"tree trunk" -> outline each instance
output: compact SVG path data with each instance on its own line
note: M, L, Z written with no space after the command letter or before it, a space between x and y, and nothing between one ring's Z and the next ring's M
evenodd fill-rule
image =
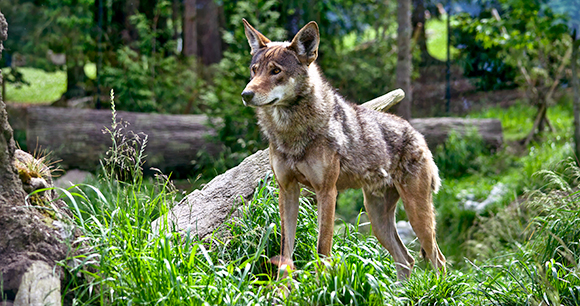
M577 39L575 31L573 34L573 41L572 66L572 78L573 94L574 116L574 128L575 150L575 154L577 161L580 161L580 82L578 76L578 66L580 43L580 39Z
M543 102L539 104L537 112L532 129L531 130L526 137L523 142L523 145L526 146L531 142L536 134L542 131L543 131L547 118L546 113L547 115L547 102L543 101Z
M13 165L15 146L13 138L13 132L8 122L6 107L3 101L3 97L0 97L0 201L10 199L23 202L24 196L22 186L18 179L17 172ZM2 13L0 13L0 57L3 49L2 41L6 40L7 36L7 23ZM3 82L0 69L0 82Z
M135 27L131 21L131 17L139 12L139 8L140 2L139 0L125 0L125 5L124 10L125 20L124 24L126 33L124 33L124 37L127 44L137 40L138 38L138 33Z
M56 265L56 261L64 260L66 254L66 247L59 240L59 234L53 223L49 226L46 219L37 210L26 205L23 187L15 166L15 145L12 135L12 131L7 119L6 106L0 96L0 228L2 232L0 236L0 290L2 304L13 305L42 305L49 304L57 306L61 305L60 292L60 267ZM0 11L0 57L2 50L2 43L7 37L7 22ZM2 82L0 73L0 84Z
M77 59L76 54L67 53L66 57L67 59L67 70L66 68L67 76L67 89L63 96L68 100L75 97L86 96L84 85L86 81L86 76L84 72L84 68L82 64Z
M412 90L411 83L412 64L411 43L412 28L411 23L411 0L398 0L398 8L397 12L398 26L397 35L398 53L396 73L397 81L396 86L400 88L405 92L406 96L399 104L395 110L395 113L405 119L409 120L411 116Z
M197 3L199 10L197 13L198 19L197 27L198 39L198 55L204 65L208 65L218 63L222 57L222 49L219 22L219 8L214 0L198 0Z
M188 56L197 55L198 51L197 19L196 12L196 0L185 0L184 3L183 32L183 41L184 45L183 50L183 55Z
M179 37L179 30L178 32L179 24L178 25L179 17L181 10L181 4L179 0L173 0L172 5L172 17L173 33L173 37L172 35L173 40L177 40Z

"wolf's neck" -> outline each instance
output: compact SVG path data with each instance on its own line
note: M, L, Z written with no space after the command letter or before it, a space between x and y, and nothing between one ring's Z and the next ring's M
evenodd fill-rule
M329 118L330 118L335 101L335 93L331 86L324 80L315 64L311 64L308 73L308 78L304 80L304 83L300 92L296 97L296 101L290 105L284 106L265 108L259 108L257 112L260 126L263 132L269 140L271 146L285 154L292 155L301 155L304 149L312 140L325 134Z

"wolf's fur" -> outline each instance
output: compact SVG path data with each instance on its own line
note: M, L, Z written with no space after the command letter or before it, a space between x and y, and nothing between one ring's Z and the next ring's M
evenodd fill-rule
M337 191L349 188L363 188L365 205L375 235L381 243L392 255L397 265L398 278L405 279L410 274L414 261L399 237L395 227L395 210L397 201L401 196L409 220L422 245L422 251L437 270L445 271L445 260L436 243L434 212L432 202L432 192L437 192L440 185L437 167L423 137L407 121L396 116L367 109L345 101L322 76L317 65L313 63L317 56L319 40L318 26L313 22L306 25L291 42L272 42L244 20L246 35L252 50L251 79L242 94L244 104L255 107L261 129L270 142L270 162L280 187L279 203L281 216L282 244L281 254L275 261L293 267L291 259L294 245L299 199L299 182L315 189L317 199L319 228L318 253L328 256L331 250Z

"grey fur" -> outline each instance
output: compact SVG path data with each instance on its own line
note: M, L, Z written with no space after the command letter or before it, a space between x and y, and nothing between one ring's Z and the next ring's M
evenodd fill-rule
M373 227L373 231L383 246L389 250L395 260L399 279L406 279L410 274L414 261L396 232L395 223L396 201L401 197L411 224L421 243L422 251L437 269L445 272L445 258L437 246L435 235L435 221L432 200L432 192L437 192L440 185L438 171L423 136L405 120L394 115L374 111L348 102L336 92L322 76L314 61L317 56L319 37L317 24L311 22L299 31L291 42L271 42L244 21L249 44L252 48L251 79L242 94L243 104L256 108L259 126L270 142L270 162L280 187L279 201L281 217L281 255L271 262L293 267L291 258L293 249L299 201L299 182L311 187L316 191L319 227L318 252L329 257L331 250L337 189L362 188L364 192L365 206Z

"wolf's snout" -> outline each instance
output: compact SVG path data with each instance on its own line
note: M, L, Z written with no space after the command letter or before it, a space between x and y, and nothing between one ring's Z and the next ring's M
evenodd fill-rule
M253 98L255 94L253 91L249 90L246 90L241 93L243 101L246 103L251 103L250 102Z

